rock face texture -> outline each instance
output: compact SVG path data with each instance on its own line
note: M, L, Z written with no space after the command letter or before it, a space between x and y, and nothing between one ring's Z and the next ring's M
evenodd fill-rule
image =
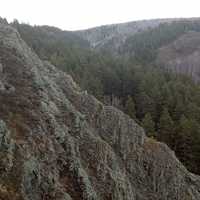
M42 61L29 48L20 37L17 31L9 26L0 24L0 149L0 199L25 200L44 200L53 199L69 200L74 199L101 200L105 199L120 200L145 200L149 199L156 200L187 200L191 199L196 200L200 199L200 177L188 172L166 145L155 141L146 137L143 129L126 115L114 108L105 106L85 91L81 91L79 87L75 84L70 76L58 70L48 62Z

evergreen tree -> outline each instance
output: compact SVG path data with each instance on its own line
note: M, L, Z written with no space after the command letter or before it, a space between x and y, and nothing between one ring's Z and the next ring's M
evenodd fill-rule
M180 133L179 131L180 139L179 145L177 149L177 154L179 158L186 167L191 170L192 168L192 163L191 165L193 154L192 156L193 146L193 138L192 136L190 123L186 116L182 114L179 122L180 128Z
M189 120L190 126L191 137L192 143L191 141L191 145L190 149L191 147L192 160L190 160L191 172L195 173L200 174L200 125L195 119L191 119Z
M131 95L126 96L128 97L127 102L126 100L125 106L123 110L125 114L129 115L129 117L135 121L135 122L139 124L139 121L136 117L135 105L131 97L129 96Z
M45 51L43 47L42 47L39 53L39 57L43 60L47 60L46 52Z
M88 92L91 94L100 101L102 101L103 95L103 85L102 85L100 80L99 79L94 77L95 76L91 76L88 80L87 87Z
M174 103L173 98L171 95L165 103L164 103L169 113L172 114L174 110Z
M187 117L190 119L195 119L199 121L200 119L200 109L196 104L196 103L187 102L187 107L186 111L187 113Z
M162 116L161 115L159 126L158 124L159 130L159 137L158 135L159 141L165 142L169 147L171 147L173 146L174 130L174 123L171 118L169 114L167 109L164 109Z
M185 110L185 108L183 106L182 102L180 101L179 100L175 108L175 110L173 116L174 121L178 122L179 121L182 114L184 114Z
M141 122L141 126L143 127L145 132L148 137L152 137L152 136L156 138L158 135L156 131L155 130L155 122L153 122L151 114L148 112L144 117Z
M158 85L155 85L152 90L151 95L152 100L154 101L156 113L155 111L154 114L153 118L156 123L160 122L159 121L160 115L161 117L162 108L162 104L163 100L159 89Z
M137 99L138 105L138 109L137 113L140 118L141 118L146 114L147 114L149 111L152 117L156 116L156 107L155 103L146 93L142 92L140 94L139 92L138 101Z

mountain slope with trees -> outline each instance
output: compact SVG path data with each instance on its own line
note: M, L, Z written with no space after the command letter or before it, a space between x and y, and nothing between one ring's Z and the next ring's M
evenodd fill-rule
M199 123L200 119L200 88L198 84L194 83L190 77L186 75L170 72L163 68L155 68L148 66L143 66L127 61L120 59L114 59L106 55L100 55L82 46L86 43L69 43L68 49L61 54L54 46L55 43L61 43L62 39L53 35L48 34L56 28L48 27L49 32L45 32L46 27L32 27L26 24L20 24L13 21L12 26L17 27L24 40L28 43L33 50L36 51L33 41L40 41L40 48L44 53L39 55L42 59L46 58L50 62L54 64L57 68L69 73L82 89L87 91L105 104L121 109L124 107L123 111L131 116L131 118L136 120L138 124L141 124L150 138L152 136L162 142L166 143L175 152L177 156L192 173L200 174L200 160L199 156L200 151L200 147L199 143L200 139ZM24 35L24 30L32 32L31 37ZM182 123L187 122L187 128L182 129ZM42 36L47 39L42 41ZM128 114L130 110L132 114ZM37 31L38 34L33 33Z
M90 41L90 48L95 51L105 54L109 54L116 58L123 58L131 60L132 62L141 64L144 66L150 64L157 67L163 66L172 70L175 72L188 74L192 77L194 81L198 81L200 79L199 74L200 64L199 66L200 61L198 56L199 52L200 34L199 36L200 28L200 22L199 18L189 18L187 19L181 18L179 19L168 19L146 20L134 22L104 26L76 32L80 36Z
M170 19L158 19L146 20L136 21L118 24L106 25L89 29L79 31L75 31L75 33L83 38L87 39L90 43L90 48L96 52L102 53L105 54L109 54L116 58L129 57L129 52L124 52L122 55L121 49L121 45L130 37L147 30L149 26L150 27L153 28L157 27L160 23L164 23L166 22L170 24L175 20L182 20L180 19L172 19L168 18Z
M0 199L5 200L61 200L87 200L106 200L111 199L115 200L152 199L175 200L179 199L184 200L192 199L196 200L200 199L200 177L188 172L167 145L146 137L142 128L121 111L110 106L106 106L78 86L69 75L55 68L50 62L41 60L21 38L16 29L0 23L0 158ZM182 126L179 132L183 151L184 155L182 161L187 167L191 153L196 152L196 146L190 146L196 129L194 115L191 119L183 113L181 96L178 94L178 103L174 120L179 120ZM187 76L170 76L163 70L159 73L165 75L166 80L160 76L160 81L164 83L166 90L175 87L171 81L178 81L180 87L176 86L182 97L193 98L182 89L183 84L188 85L192 93L199 88ZM165 109L161 119L162 127L167 127L170 123L169 113ZM154 102L157 97L163 97L159 93L160 84L152 88L157 94L151 97ZM129 95L125 108L127 112L130 106L134 113L132 99ZM195 105L191 104L191 110L196 109ZM152 119L157 118L157 115L153 115ZM148 71L145 76L150 76ZM144 79L151 81L156 79ZM114 76L116 81L117 72ZM154 70L150 75L154 75ZM127 77L132 77L126 73ZM156 101L161 102L161 98Z
M142 47L147 41L149 46L148 40L152 40L149 42L155 47L157 47L157 43L160 45L176 38L184 33L184 27L181 27L184 21L188 21L192 23L200 18L169 18L167 19L156 19L136 21L118 24L107 25L79 31L75 31L75 33L83 38L87 39L90 43L90 48L96 52L99 52L105 54L109 54L116 58L124 58L128 59L128 58L132 57L133 50L138 49L133 49L135 42L139 39L144 40ZM186 31L192 29L195 25L191 25L185 29ZM139 34L141 38L138 38ZM147 46L144 48L148 48Z

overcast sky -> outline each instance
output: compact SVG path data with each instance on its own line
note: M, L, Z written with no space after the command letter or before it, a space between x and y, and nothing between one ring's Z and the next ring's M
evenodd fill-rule
M5 18L10 22L14 19L18 19L18 21L28 23L31 25L45 25L54 26L66 30L78 30L90 28L103 25L148 19L184 17L200 17L200 0L130 0L55 0L7 0L2 0L0 6L0 17Z

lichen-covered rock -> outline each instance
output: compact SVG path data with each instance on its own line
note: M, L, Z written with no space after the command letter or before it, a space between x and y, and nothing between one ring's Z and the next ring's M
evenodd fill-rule
M2 81L0 79L0 91L5 91L5 87Z
M3 71L3 66L0 62L0 73L4 72Z
M48 62L41 61L20 38L18 32L10 26L0 24L0 36L2 43L0 47L0 62L4 63L3 73L0 73L0 154L1 158L0 165L0 199L39 200L49 199L76 200L80 199L91 200L103 199L124 200L141 200L145 199L164 200L186 200L191 199L196 200L200 199L200 177L190 173L181 164L170 149L164 144L152 140L146 137L143 129L122 112L112 107L107 107L76 85L70 76L58 70Z
M1 163L1 168L4 168L4 172L6 173L2 173L1 176L2 176L6 175L13 166L13 155L15 148L15 143L13 139L11 138L11 134L6 125L4 121L2 120L0 120L0 150L1 158L0 165Z

